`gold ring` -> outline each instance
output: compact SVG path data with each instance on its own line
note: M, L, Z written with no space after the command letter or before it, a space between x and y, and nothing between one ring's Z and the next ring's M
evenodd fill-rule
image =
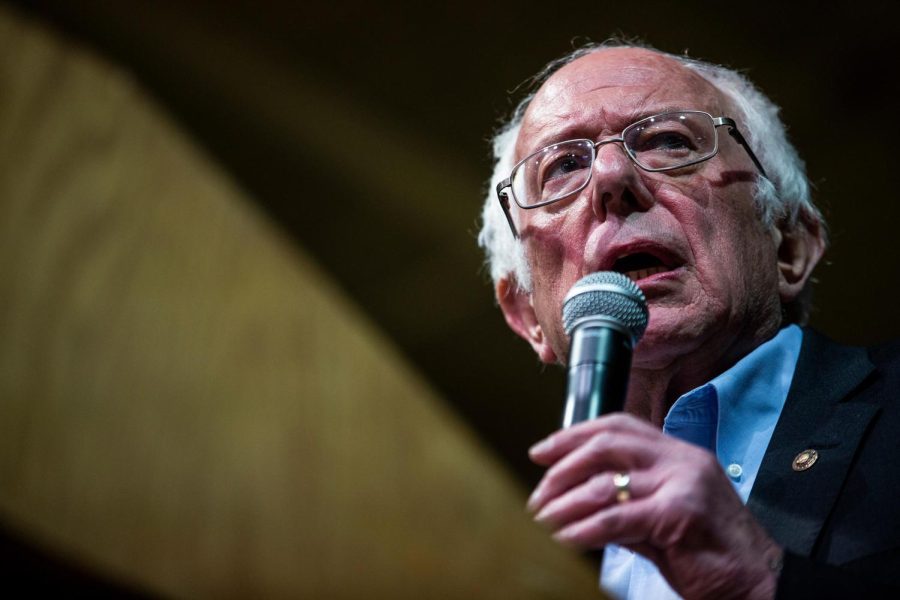
M613 484L616 489L616 499L618 503L622 503L626 502L631 498L630 483L630 475L627 473L621 472L613 475Z

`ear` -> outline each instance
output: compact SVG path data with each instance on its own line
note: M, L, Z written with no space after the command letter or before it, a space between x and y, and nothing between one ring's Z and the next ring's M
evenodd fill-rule
M544 335L542 328L536 317L531 294L522 290L512 276L499 279L495 290L497 299L506 321L511 329L530 344L537 354L540 360L545 363L557 363L557 358Z
M796 299L804 289L816 265L824 252L825 246L824 232L820 223L811 219L801 219L792 226L783 225L776 228L774 234L777 249L779 280L779 293L782 305L784 305Z

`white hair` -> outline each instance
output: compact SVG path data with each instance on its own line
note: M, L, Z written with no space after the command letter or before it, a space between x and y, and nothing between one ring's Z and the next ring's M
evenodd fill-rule
M515 146L525 112L539 87L556 71L583 56L610 48L641 48L672 58L707 81L720 91L739 113L734 115L745 138L766 171L768 177L758 176L754 197L761 220L767 226L778 224L791 228L799 223L818 227L824 236L825 229L823 216L812 201L804 163L787 137L785 128L779 117L779 107L768 98L743 74L725 67L687 57L662 52L642 44L612 40L606 42L584 46L550 63L531 80L533 91L518 104L509 119L497 131L493 139L494 169L487 192L482 214L482 227L477 242L484 249L491 276L495 284L501 279L513 275L520 289L531 292L530 270L522 243L513 237L496 196L496 185L509 175L515 163ZM797 320L805 320L809 299L805 298Z

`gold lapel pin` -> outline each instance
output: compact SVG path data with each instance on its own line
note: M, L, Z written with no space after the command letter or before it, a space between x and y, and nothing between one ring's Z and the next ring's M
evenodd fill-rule
M792 469L798 472L807 470L815 464L818 459L818 452L813 449L806 449L795 456L792 463Z

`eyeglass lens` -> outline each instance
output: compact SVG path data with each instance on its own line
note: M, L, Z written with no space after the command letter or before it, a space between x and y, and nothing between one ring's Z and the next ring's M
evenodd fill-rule
M622 133L625 149L632 160L645 170L668 170L692 164L709 158L716 153L717 145L715 125L710 115L700 112L676 112L653 116L630 125ZM589 140L573 140L552 145L535 152L518 165L512 177L512 186L515 199L520 205L529 206L550 202L580 191L590 179L592 166L596 156L595 144Z

